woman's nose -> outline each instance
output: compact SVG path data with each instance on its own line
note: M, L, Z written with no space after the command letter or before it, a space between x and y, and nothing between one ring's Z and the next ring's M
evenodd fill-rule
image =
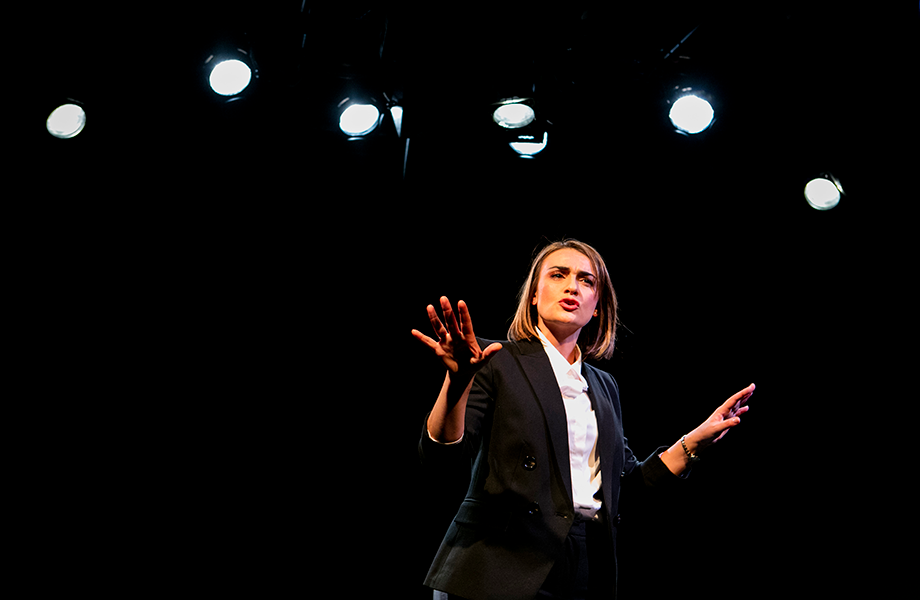
M565 287L566 291L576 295L578 294L578 283L576 277L570 277L566 279L566 283Z

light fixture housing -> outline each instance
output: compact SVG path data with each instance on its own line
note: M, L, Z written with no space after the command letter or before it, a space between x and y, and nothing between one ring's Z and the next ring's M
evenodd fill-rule
M493 104L492 115L493 121L499 126L505 129L521 129L533 123L536 118L536 113L532 99L528 98L513 97L503 99Z
M695 135L703 132L710 128L714 122L716 117L712 102L709 94L689 87L685 87L678 90L669 101L669 109L668 116L675 130L682 135Z
M710 129L717 119L717 106L712 94L702 88L686 86L673 86L667 98L668 115L671 125L677 133L686 136L696 136Z
M259 76L259 69L250 52L239 47L232 47L228 49L219 49L205 59L204 65L208 86L216 97L226 102L231 102L239 99L250 93Z
M73 138L82 132L86 124L86 113L84 108L80 103L68 99L65 103L61 104L50 113L46 121L46 129L51 136L60 139L69 139Z
M220 61L214 65L209 76L209 83L213 91L222 96L235 96L242 92L251 82L251 69L245 62L235 59Z
M843 187L838 179L829 173L823 173L817 177L810 180L806 185L804 189L804 195L809 205L813 208L820 211L826 211L835 208L839 203L844 194Z
M372 100L362 101L356 101L351 98L346 98L339 103L338 126L341 132L353 139L365 137L377 129L383 119L384 114Z
M534 135L522 134L517 136L517 141L508 142L512 149L523 158L531 159L544 150L548 143L548 132L543 131L542 138Z
M548 129L549 123L543 114L539 112L534 98L514 96L504 98L490 105L493 125L491 129L494 137L498 139L502 145L507 144L518 158L532 159L546 149L548 142Z

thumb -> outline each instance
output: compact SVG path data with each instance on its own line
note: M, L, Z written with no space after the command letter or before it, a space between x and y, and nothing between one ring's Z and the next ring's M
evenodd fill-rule
M477 359L471 359L471 363L477 364L480 367L484 366L496 353L502 349L502 345L497 342L492 344L491 344L482 351Z
M484 355L489 356L493 355L502 349L502 343L495 342L487 347L483 352Z

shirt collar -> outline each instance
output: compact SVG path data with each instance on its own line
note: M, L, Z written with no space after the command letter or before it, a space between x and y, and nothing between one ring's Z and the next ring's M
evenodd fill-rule
M582 371L582 356L580 348L576 345L576 361L571 365L552 344L538 327L535 327L545 350L550 360L551 365L558 381L566 377L571 370L575 378L580 379L587 385L581 375Z

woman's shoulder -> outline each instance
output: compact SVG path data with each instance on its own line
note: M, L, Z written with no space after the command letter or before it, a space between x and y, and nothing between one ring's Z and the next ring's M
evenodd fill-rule
M612 374L594 365L585 362L583 365L583 371L588 378L593 377L599 382L610 388L613 388L618 393L618 385Z

